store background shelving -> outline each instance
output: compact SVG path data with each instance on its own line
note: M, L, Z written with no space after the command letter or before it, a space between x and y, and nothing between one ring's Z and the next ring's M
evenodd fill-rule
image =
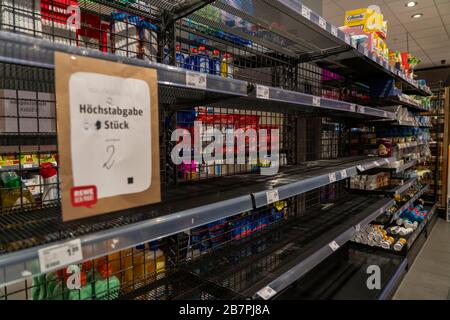
M33 6L21 8L34 23L26 26L11 26L7 19L0 24L0 68L5 71L0 78L0 88L5 89L53 92L54 52L60 52L157 69L161 120L162 179L163 203L156 205L111 213L104 216L67 223L62 222L58 201L36 209L24 207L19 211L0 213L0 227L4 232L0 238L0 300L18 296L30 299L37 290L36 277L42 273L39 264L38 250L76 238L80 239L84 262L102 263L115 270L106 281L114 276L121 280L120 290L108 287L106 298L158 299L177 299L274 298L297 281L313 274L322 264L345 251L351 238L370 223L385 214L394 203L392 196L402 194L418 180L404 177L404 184L393 188L383 195L355 192L347 188L349 179L358 175L386 171L401 174L423 160L413 160L394 168L386 168L398 159L392 157L380 158L375 155L352 156L349 142L352 128L373 127L406 127L427 129L428 125L397 120L398 114L382 107L397 103L415 113L426 108L400 96L375 100L341 95L342 89L356 81L370 83L372 78L393 79L400 83L404 94L431 95L429 90L373 54L356 48L342 32L297 1L255 1L253 10L273 10L296 27L289 30L271 27L273 17L252 14L249 6L237 8L228 1L132 1L78 1L83 14L98 16L101 21L111 23L109 31L93 26L92 33L106 33L108 40L86 32L82 35L35 22L54 19L28 11ZM222 165L218 173L207 164L200 164L194 173L185 174L168 160L170 132L186 124L179 120L185 114L204 114L217 118L213 123L223 128L230 124L220 116L244 117L244 126L255 116L263 127L279 126L281 133L281 150L287 159L276 177L258 176L251 164L230 168ZM198 44L233 54L232 71L214 75L184 68L176 57ZM8 155L39 151L43 153L57 152L56 133L13 132L0 135L7 148L1 152ZM148 38L141 42L144 54L127 43L137 40L113 28L134 29L132 19L115 22L110 16L118 11L137 16L156 27L146 31ZM372 255L385 256L385 263L395 279L407 260L389 253L379 252ZM208 10L242 19L251 30L228 25L207 14ZM41 167L38 163L0 168L2 172L14 169L24 175ZM398 143L397 149L413 149L412 153L428 145L427 141ZM157 272L157 258L152 261L145 260L162 250L165 267ZM202 89L188 80L191 74L204 79L207 85ZM159 251L135 246L151 241L158 241ZM425 185L403 207L413 204L429 188ZM329 81L327 72L336 72L343 78L338 81ZM9 12L14 3L1 3L0 12ZM276 191L277 201L269 204L268 195ZM363 255L372 256L371 249L359 248ZM236 238L229 236L242 229L248 228ZM120 40L126 39L127 46L119 48ZM89 272L90 281L96 284L98 280ZM65 281L63 276L46 282ZM49 84L43 90L37 83ZM98 291L90 298L100 298Z

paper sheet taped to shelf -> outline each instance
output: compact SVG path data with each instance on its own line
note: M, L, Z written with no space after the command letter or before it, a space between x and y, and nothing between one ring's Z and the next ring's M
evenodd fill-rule
M269 87L265 86L257 85L256 89L257 97L257 98L262 99L269 99L270 97L270 91Z
M266 193L267 201L268 204L274 203L279 201L279 195L278 190L271 190Z
M277 294L277 292L268 286L257 292L257 296L258 294L262 299L267 300L271 299L271 298Z
M40 271L43 273L60 268L67 265L82 261L83 257L81 243L80 239L76 239L59 245L56 245L45 248L38 251L39 262L40 266Z
M319 97L314 96L312 100L312 102L313 106L320 107L321 103L321 98Z
M337 251L340 247L338 243L335 241L334 241L330 243L329 246L333 251Z
M193 72L187 71L186 74L186 85L197 89L205 90L207 87L207 75L202 73Z

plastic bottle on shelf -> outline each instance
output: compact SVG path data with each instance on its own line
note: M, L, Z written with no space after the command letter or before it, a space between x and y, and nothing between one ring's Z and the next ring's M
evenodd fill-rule
M198 51L198 59L199 71L203 73L209 73L210 67L210 59L208 54L206 50L206 47L202 45L203 46L199 46Z
M225 53L221 62L221 75L222 77L233 78L234 76L234 69L232 55L228 53Z
M212 59L210 61L210 73L214 75L220 75L221 73L221 64L220 53L218 50L214 50Z
M34 204L34 199L31 193L28 188L22 186L21 178L14 172L12 171L10 172L5 172L1 173L0 178L3 187L0 193L2 211L19 207L23 205L27 205Z
M176 66L181 68L184 67L185 63L185 56L182 52L181 49L181 45L176 45Z
M195 46L190 49L190 53L188 57L186 58L185 63L185 68L189 70L198 71L199 71L199 67L198 50Z
M58 176L56 168L55 169L51 163L41 163L40 173L43 179L43 186L42 203L51 201L58 200L59 196L58 195L59 191L58 186Z

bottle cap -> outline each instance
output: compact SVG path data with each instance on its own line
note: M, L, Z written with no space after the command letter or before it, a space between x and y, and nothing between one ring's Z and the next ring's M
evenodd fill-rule
M206 47L202 45L203 46L199 46L198 51L204 52L205 50L206 52Z
M57 175L57 170L53 166L51 163L42 163L41 166L40 171L40 175L45 179L47 179Z
M197 53L198 51L196 47L192 47L190 51L192 52L190 53Z
M213 51L213 55L216 56L220 56L220 51L216 49Z

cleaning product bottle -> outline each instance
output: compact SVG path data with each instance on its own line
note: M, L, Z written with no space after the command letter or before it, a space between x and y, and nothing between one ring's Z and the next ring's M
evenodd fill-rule
M185 67L186 69L195 71L199 71L199 70L198 51L196 47L192 47L190 50L190 54L186 60L185 61Z
M176 45L176 66L181 68L184 67L185 63L185 57L184 55L181 51L181 47L180 45Z
M228 53L224 54L221 64L221 75L222 77L233 78L234 76L234 71L232 55Z
M221 73L221 66L220 53L218 50L214 50L212 59L210 61L210 73L214 75L220 75Z
M58 178L57 170L53 166L51 163L41 163L40 173L43 178L43 188L42 203L51 201L58 200L59 197Z
M202 45L203 46L199 46L198 51L198 59L199 71L203 73L209 73L210 65L210 59L208 54L206 50L206 47Z
M25 205L29 205L34 203L34 199L29 189L22 186L21 178L14 172L4 172L0 174L0 179L4 188L0 194L2 211L14 208L20 206Z

